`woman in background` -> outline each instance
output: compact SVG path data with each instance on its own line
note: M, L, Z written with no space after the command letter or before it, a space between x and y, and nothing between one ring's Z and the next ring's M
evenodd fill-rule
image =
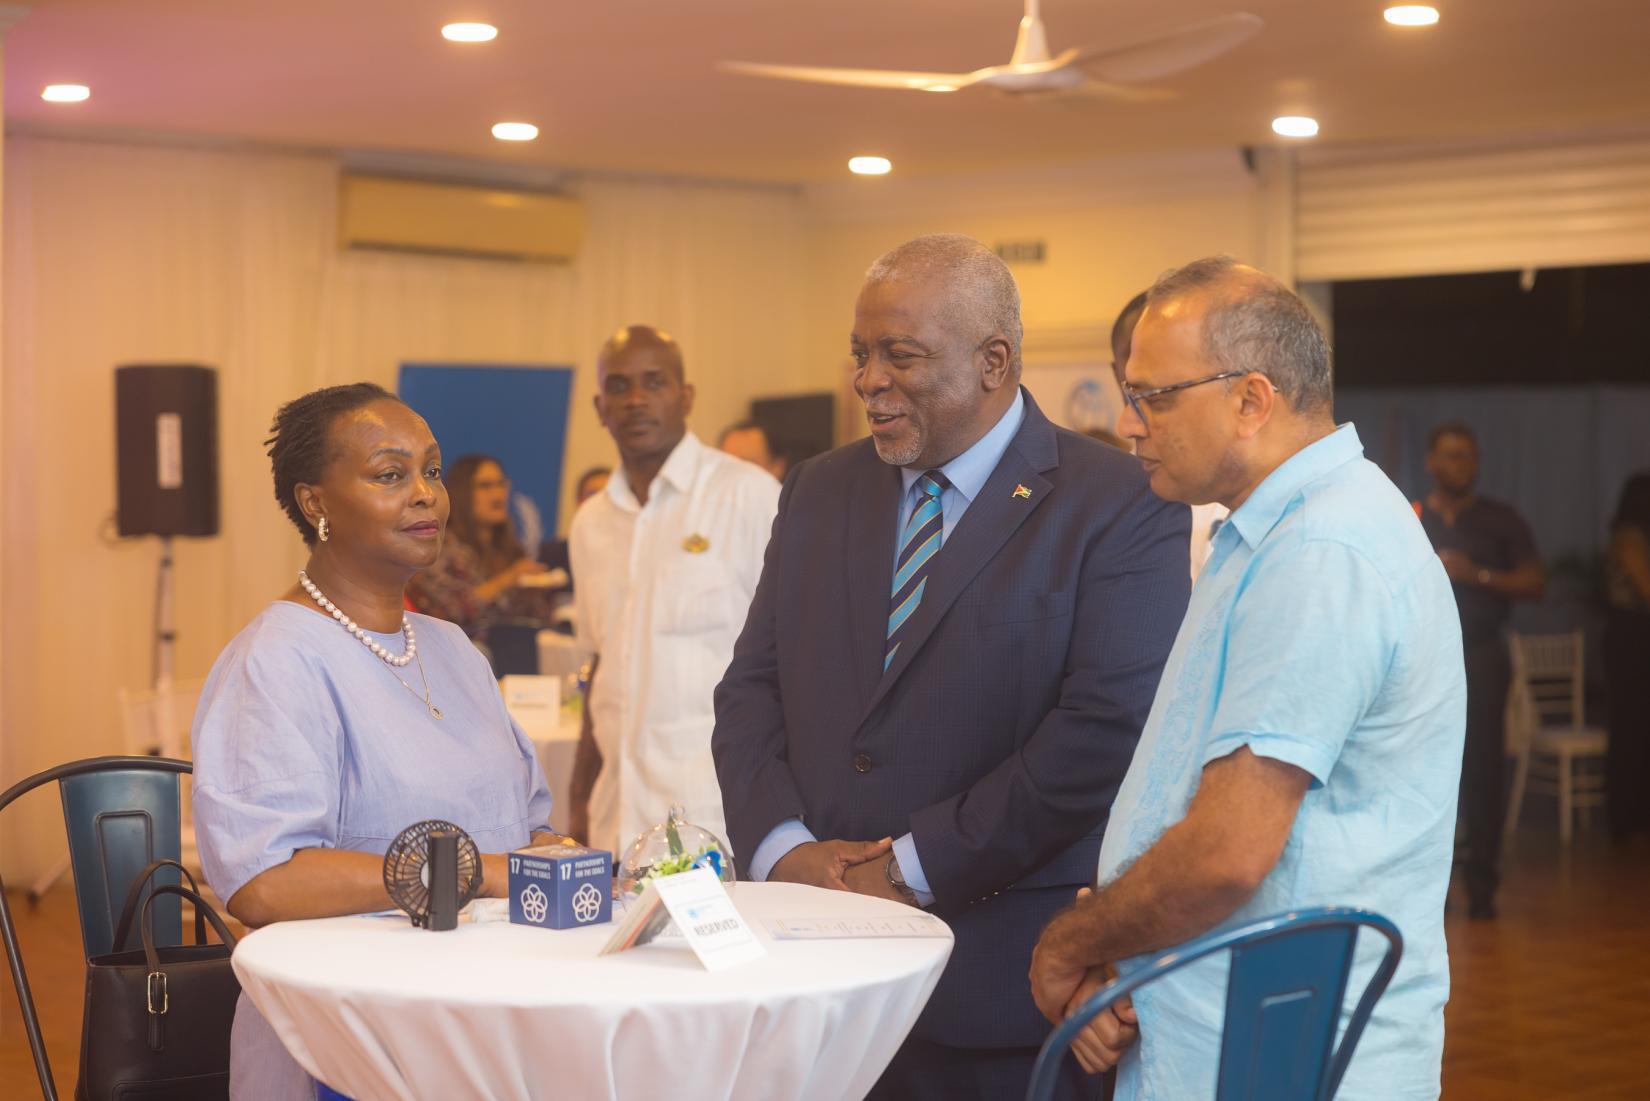
M409 594L416 609L458 625L472 639L487 643L490 628L499 623L527 623L536 628L550 625L552 609L548 591L531 580L547 573L548 568L526 553L514 532L509 513L510 482L497 458L470 453L452 462L445 479L451 499L450 533L435 564L414 579Z
M208 882L233 915L248 926L389 909L381 858L392 838L411 824L434 817L456 823L484 854L482 896L503 896L507 888L505 852L560 839L547 828L551 800L531 743L507 713L487 662L460 629L403 609L406 584L439 555L450 514L437 445L423 419L377 385L361 383L318 390L286 404L276 415L270 450L277 498L311 550L294 584L255 618L221 653L204 687L191 734L195 755L193 806L200 854ZM230 1093L236 1099L312 1100L316 1089L250 1001L242 996L233 1022Z
M1610 609L1605 639L1610 718L1607 776L1608 812L1613 837L1624 842L1637 832L1650 832L1650 471L1631 476L1623 489L1613 521L1608 559Z

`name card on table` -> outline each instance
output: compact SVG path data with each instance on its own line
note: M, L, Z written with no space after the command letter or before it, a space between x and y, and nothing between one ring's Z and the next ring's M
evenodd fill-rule
M706 970L718 971L765 955L767 950L739 913L719 878L707 868L701 868L652 879L640 898L629 904L622 924L598 955L607 955L637 947L657 938L672 920Z
M500 688L508 712L530 737L554 737L558 731L560 719L560 678L551 676L523 675L508 675L500 679Z

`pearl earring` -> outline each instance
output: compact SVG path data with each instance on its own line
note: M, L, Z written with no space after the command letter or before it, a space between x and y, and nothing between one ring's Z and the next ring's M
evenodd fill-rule
M325 542L329 539L329 524L327 518L323 516L319 521L317 529L317 533L320 541Z

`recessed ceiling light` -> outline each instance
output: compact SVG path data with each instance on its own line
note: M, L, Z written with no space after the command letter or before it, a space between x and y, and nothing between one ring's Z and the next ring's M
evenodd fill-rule
M534 124L522 122L499 122L492 127L492 133L495 138L506 141L530 141L536 139L539 133L538 127Z
M891 171L891 160L878 156L857 156L850 159L848 166L851 172L861 175L884 175Z
M449 41L469 43L485 42L493 40L498 34L497 28L489 24L460 22L448 24L442 27L442 36Z
M1390 24L1401 26L1429 26L1437 23L1439 19L1438 10L1432 6L1404 4L1386 7L1383 18Z
M66 103L82 102L90 98L90 88L84 85L74 84L53 84L45 87L40 95L42 99L49 102Z
M1272 120L1271 129L1280 136L1296 138L1308 138L1318 135L1319 125L1315 119L1304 116L1280 116Z

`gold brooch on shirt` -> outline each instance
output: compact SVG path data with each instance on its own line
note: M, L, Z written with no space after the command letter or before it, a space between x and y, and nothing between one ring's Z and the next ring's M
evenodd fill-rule
M1022 484L1017 484L1011 496L1016 499L1030 499L1032 495L1032 491L1026 486Z
M685 551L692 554L700 554L706 552L710 546L709 540L702 535L695 533L684 539L682 546Z

